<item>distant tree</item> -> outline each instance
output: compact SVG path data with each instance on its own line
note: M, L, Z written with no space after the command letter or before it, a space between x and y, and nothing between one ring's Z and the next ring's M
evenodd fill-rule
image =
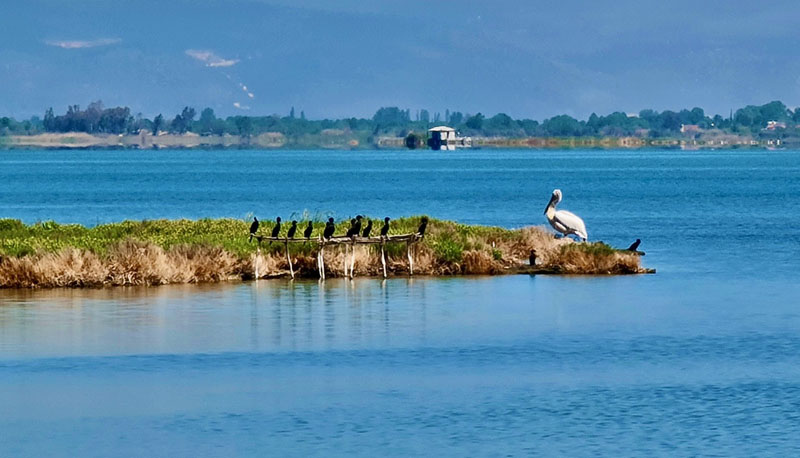
M455 112L451 113L448 119L447 123L452 126L456 126L462 124L464 117L464 115L460 112Z
M164 119L162 114L159 114L154 118L152 128L152 132L154 136L158 134L159 130L163 127L164 123Z
M129 124L132 124L132 119L130 115L130 109L127 107L117 107L104 110L100 113L100 117L97 123L97 131L107 133L121 134L127 132Z
M658 125L657 127L674 133L679 131L681 127L681 120L679 114L669 110L667 110L659 114L658 119Z
M50 132L54 132L56 127L54 112L52 106L46 110L43 123L45 131Z
M481 130L483 126L484 117L480 112L475 115L468 118L465 123L466 127L475 130Z
M181 134L186 132L186 126L184 120L178 113L169 124L168 130L170 133Z
M600 117L593 112L588 119L586 123L586 127L590 134L596 134L603 126Z
M657 127L659 123L659 116L657 112L651 109L640 110L638 117L643 121L646 128L652 129Z
M538 121L529 119L524 119L517 122L523 130L525 135L532 136L539 134L540 125Z
M81 130L90 133L101 132L100 123L104 110L103 102L99 100L89 104L86 110L82 113L80 113L85 127Z
M208 108L203 109L200 115L197 128L198 133L207 135L213 133L214 129L217 119L214 112L212 108L206 107Z
M548 135L557 136L577 136L582 134L582 127L580 122L568 115L560 115L546 120L542 123L542 127Z
M190 126L193 121L195 116L196 116L196 111L194 108L190 107L185 107L182 111L181 116L188 127Z
M422 147L424 144L424 139L421 135L410 132L405 138L405 144L407 148L412 149L416 149Z
M405 125L410 122L409 110L402 110L397 107L383 107L376 111L372 121L381 126L394 126Z
M304 111L301 110L300 115L300 119L302 120L306 120L306 117Z
M253 129L252 122L251 118L246 116L234 116L234 121L238 134L243 137L249 137L251 134Z
M762 119L766 121L782 121L784 122L790 120L792 116L792 112L780 101L773 101L761 106L759 109Z
M295 109L292 105L289 116L292 119L296 118L295 117Z
M705 119L704 109L698 107L694 107L690 112L689 121L690 124L702 124Z
M430 121L430 115L427 109L422 109L419 111L419 115L418 120L421 122L425 123L429 123Z
M506 129L512 128L515 123L511 117L504 113L499 113L494 116L488 120L487 124L493 128Z
M170 125L170 131L179 134L183 134L190 130L192 125L192 122L196 114L195 109L187 106L183 109L181 113L177 115L173 120Z

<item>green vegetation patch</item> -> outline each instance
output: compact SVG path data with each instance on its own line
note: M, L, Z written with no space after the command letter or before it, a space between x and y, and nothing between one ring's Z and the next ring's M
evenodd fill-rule
M55 253L67 248L78 248L102 255L112 246L126 240L136 240L150 242L167 249L177 245L199 245L220 247L240 257L247 257L258 249L258 243L248 241L250 222L236 219L162 220L125 221L100 225L89 228L76 224L60 224L54 221L45 221L27 225L16 219L0 219L0 255L20 257L35 253ZM513 238L513 232L500 228L463 225L431 218L425 240L421 241L432 249L437 256L448 262L459 262L463 251L473 249L489 249L492 241ZM306 244L296 243L289 245L292 254L314 254L317 247L315 241L324 229L324 221L313 221L314 229L311 243ZM390 235L416 233L421 217L407 217L391 221ZM406 244L395 243L386 245L388 255L403 255ZM261 246L262 252L282 252L284 244L263 242ZM338 221L335 233L339 236L345 234L350 224L349 218ZM275 222L262 220L259 234L268 236ZM383 221L377 217L373 222L373 235L379 234ZM284 236L289 227L288 222L284 220L280 236ZM308 221L298 221L298 235L305 227Z
M577 252L594 256L609 256L621 251L614 248L602 242L597 242L593 243L569 244L561 246L561 253L566 254L572 252Z

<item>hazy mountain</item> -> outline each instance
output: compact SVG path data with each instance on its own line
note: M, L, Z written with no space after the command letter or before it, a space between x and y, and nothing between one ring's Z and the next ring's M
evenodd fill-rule
M507 113L515 117L541 118L563 113L584 118L592 112L659 110L701 106L711 113L727 113L729 109L779 99L794 107L800 98L800 62L796 19L800 8L795 2L781 1L762 5L755 2L617 1L611 7L600 2L488 1L258 1L202 0L169 2L148 0L134 2L33 0L4 6L0 22L0 112L18 117L40 116L49 105L62 113L68 105L102 99L106 106L121 104L149 116L162 112L170 116L186 105L214 108L218 115L288 113L291 106L311 117L371 116L378 107L395 105L413 110Z

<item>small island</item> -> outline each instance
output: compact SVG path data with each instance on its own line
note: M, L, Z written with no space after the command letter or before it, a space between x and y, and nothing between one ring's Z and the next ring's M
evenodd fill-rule
M298 237L291 243L273 239L250 240L249 222L233 219L169 220L126 221L90 227L46 221L28 225L13 219L0 219L0 288L94 287L235 281L279 277L320 278L318 256L325 222L312 222L313 231L308 240ZM408 249L412 254L414 275L580 274L606 275L654 273L641 265L639 252L615 249L601 242L578 243L566 238L557 238L543 226L514 229L462 224L430 218L424 237L414 238L412 243L387 243L379 245L333 244L325 247L325 277L344 276L346 263L353 259L355 276L382 276L381 247L384 251L388 276L409 276ZM416 233L421 217L392 219L391 234ZM345 234L350 221L337 223L335 234ZM263 222L260 234L268 235L271 223ZM277 237L286 239L286 226Z

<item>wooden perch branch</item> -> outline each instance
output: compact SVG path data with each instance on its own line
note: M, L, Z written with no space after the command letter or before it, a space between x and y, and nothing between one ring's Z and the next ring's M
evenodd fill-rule
M400 242L413 243L422 238L418 233L408 234L392 235L385 237L363 237L357 236L353 237L337 236L327 239L316 238L312 239L299 238L289 239L285 238L256 235L252 237L260 242L264 241L286 243L315 243L327 245L337 245L341 244L354 245L361 245L376 244L396 242Z
M346 249L344 264L344 276L352 279L355 262L355 245L380 245L381 251L381 259L384 279L387 275L385 252L384 248L386 243L405 243L409 265L409 274L413 276L413 245L424 237L419 233L372 237L363 237L357 236L351 237L341 236L324 239L320 237L313 239L297 238L291 239L284 237L271 237L254 234L249 234L258 241L259 247L262 241L277 242L283 243L285 247L287 260L292 278L294 278L294 272L288 248L289 243L316 243L320 247L317 256L317 264L319 271L320 279L325 280L324 251L325 247L331 245L344 245ZM350 259L348 263L347 254L348 247L350 251Z

